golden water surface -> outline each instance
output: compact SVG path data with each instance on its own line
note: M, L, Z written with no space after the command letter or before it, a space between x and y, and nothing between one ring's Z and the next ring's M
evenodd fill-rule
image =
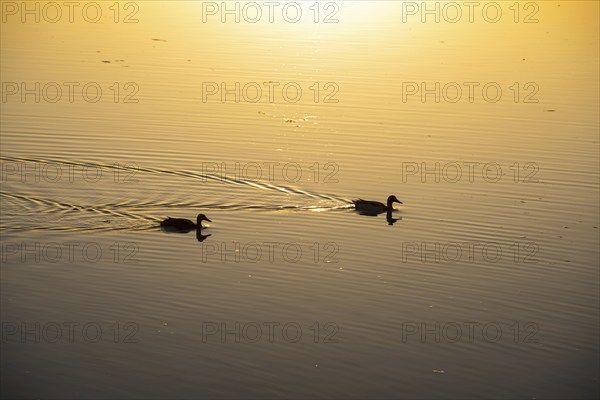
M598 398L599 279L599 6L597 1L532 1L462 2L351 1L245 2L156 1L55 3L1 1L1 248L2 394L14 398ZM211 219L202 232L166 233L157 226L167 216L194 220L199 212ZM392 193L402 201L393 213L370 216L358 214L350 201L359 198L383 202Z

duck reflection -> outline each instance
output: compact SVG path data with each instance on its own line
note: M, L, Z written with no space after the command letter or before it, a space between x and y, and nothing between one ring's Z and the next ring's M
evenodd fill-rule
M196 237L199 242L203 242L205 240L210 236L213 234L203 235L201 229L197 229L196 232Z
M393 218L392 215L392 211L387 211L386 214L386 219L388 223L388 225L392 225L399 220L403 219L402 218L402 217L397 218Z

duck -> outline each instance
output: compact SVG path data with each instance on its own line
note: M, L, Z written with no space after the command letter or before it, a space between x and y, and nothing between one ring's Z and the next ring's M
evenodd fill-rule
M180 232L189 232L193 230L199 230L203 229L202 222L203 221L213 222L203 214L198 214L197 219L197 223L192 222L191 220L178 218L173 218L169 217L160 223L160 227L167 231Z
M404 204L397 199L395 195L390 195L387 200L387 205L380 202L374 201L369 201L361 199L355 200L353 202L356 210L362 214L369 215L377 215L383 212L390 212L394 210L392 204L395 202L402 204Z

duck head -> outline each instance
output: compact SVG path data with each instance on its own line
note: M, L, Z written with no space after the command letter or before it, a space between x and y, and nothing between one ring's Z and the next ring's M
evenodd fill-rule
M203 214L198 214L197 219L197 224L198 228L200 228L202 227L201 222L205 220L209 222L213 222L210 219Z
M395 195L390 195L387 200L387 203L388 207L391 207L392 203L396 202L400 204L404 204L402 202L397 199Z

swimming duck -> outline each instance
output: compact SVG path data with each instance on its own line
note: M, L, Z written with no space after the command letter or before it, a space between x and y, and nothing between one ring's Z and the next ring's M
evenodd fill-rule
M169 217L160 223L160 227L168 231L183 232L189 232L193 230L202 230L202 221L205 220L209 222L213 222L203 214L198 214L197 219L197 224L191 221L186 219L174 218Z
M352 201L356 210L362 214L369 215L376 215L386 211L392 211L393 209L392 204L395 202L402 204L404 204L393 195L390 195L387 200L387 205L379 202L373 201L368 201L360 199Z

